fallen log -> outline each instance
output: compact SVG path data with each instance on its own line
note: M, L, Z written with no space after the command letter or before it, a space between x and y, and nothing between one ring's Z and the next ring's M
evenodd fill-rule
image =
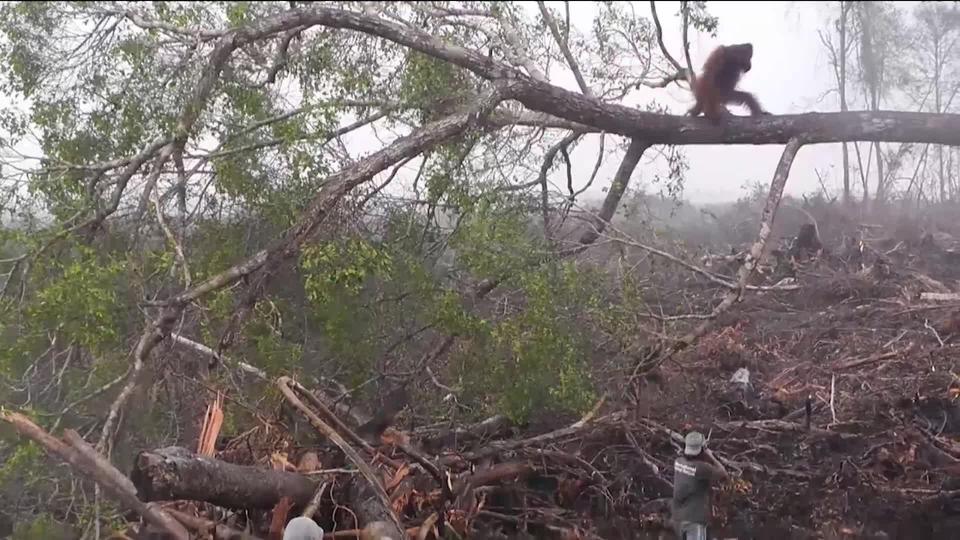
M234 509L271 509L285 496L290 498L297 507L302 507L310 501L316 489L316 483L305 476L291 472L237 465L197 455L187 449L179 447L170 447L152 451L142 451L137 455L131 477L139 498L144 501L191 500L208 502L218 506Z
M305 476L292 472L237 465L198 455L182 447L169 447L163 449L140 452L137 456L131 478L140 498L145 501L188 500L201 501L232 509L271 509L284 497L289 497L297 508L308 504L316 491L316 484ZM395 518L384 508L370 484L361 477L352 479L348 487L348 506L359 522L380 531L378 538L386 537L396 540L400 540L391 523ZM190 524L195 525L200 522L195 520Z

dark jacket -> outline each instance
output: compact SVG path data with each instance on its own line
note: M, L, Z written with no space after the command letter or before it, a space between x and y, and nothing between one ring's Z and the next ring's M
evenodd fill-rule
M681 457L674 462L674 485L673 498L671 507L673 519L676 523L689 522L707 524L711 514L710 500L711 496L711 482L722 477L723 473L717 468L701 460Z

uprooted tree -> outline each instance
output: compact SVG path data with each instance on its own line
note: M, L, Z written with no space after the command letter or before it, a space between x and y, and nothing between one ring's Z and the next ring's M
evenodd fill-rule
M19 504L44 509L94 535L133 512L177 537L215 522L142 502L186 499L234 509L244 503L270 511L288 497L296 510L316 511L322 497L349 501L358 527L377 521L399 536L408 525L396 489L431 493L420 505L433 511L416 529L448 526L465 533L478 515L510 522L511 515L478 509L474 494L486 485L531 474L534 466L492 458L512 453L584 467L575 456L537 448L569 440L591 425L600 431L627 421L626 406L648 374L705 335L737 302L754 293L798 290L796 282L758 285L753 274L766 253L793 159L804 145L857 141L960 146L960 114L885 111L820 113L730 119L721 124L621 105L633 91L686 83L690 55L672 55L663 42L664 24L617 3L599 4L590 33L572 26L569 4L526 6L502 2L166 3L23 3L3 5L4 91L16 104L3 111L4 175L3 388L4 418L26 438L3 438L3 480L24 479L35 489ZM785 145L747 248L725 273L711 270L648 234L615 226L641 159L657 151L681 184L684 145ZM318 482L297 472L266 470L230 457L275 407L296 444L334 443L323 464L336 462L352 471L345 482ZM589 255L612 246L628 247L694 277L698 287L721 292L698 304L675 300L673 314L650 307L635 274L612 275ZM209 397L226 394L220 461L169 447L196 446ZM503 439L509 427L556 413L571 419L543 435ZM444 417L448 427L405 434L387 429L403 409L411 417ZM44 469L40 447L88 475L99 489ZM697 3L682 3L683 30L711 31L717 22ZM600 143L587 177L575 178L572 156L587 138ZM612 141L623 142L618 165L608 181L600 171ZM675 441L681 428L637 419L651 432ZM594 181L610 185L597 208L583 201ZM570 91L551 82L550 72L571 74L580 90ZM629 438L640 459L663 482L656 460ZM79 511L66 501L77 488L94 501ZM369 403L366 414L338 407L347 399ZM743 470L770 473L758 464L722 458ZM248 458L267 455L272 434ZM443 451L466 442L473 447L454 456ZM110 462L133 475L133 485L118 476ZM65 442L45 434L69 427ZM657 325L641 331L636 322L645 317ZM568 529L542 518L547 531ZM417 471L416 487L403 482Z

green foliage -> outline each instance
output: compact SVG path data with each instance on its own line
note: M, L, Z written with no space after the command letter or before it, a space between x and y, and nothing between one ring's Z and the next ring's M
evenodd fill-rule
M282 330L282 322L281 311L292 313L290 309L280 310L273 300L267 299L256 306L254 314L244 333L256 352L257 364L269 374L280 374L290 370L302 356L301 346L284 338Z
M61 272L60 277L40 289L26 313L35 329L59 327L69 342L74 342L93 351L100 352L118 344L120 337L121 307L118 303L119 296L117 291L121 276L126 268L126 261L111 258L101 261L101 257L92 249L78 245L78 257L76 261L66 264L56 263Z
M432 320L445 332L462 336L469 342L460 359L460 377L470 394L485 402L488 407L519 420L525 419L534 411L556 409L579 411L590 405L593 395L586 357L589 351L589 339L582 334L581 319L585 308L598 305L597 284L600 280L581 271L569 264L543 263L546 255L542 242L532 235L528 217L522 205L511 201L486 198L476 203L451 240L451 247L456 250L458 265L478 276L509 276L509 284L522 299L522 309L492 321L466 311L458 292L446 291L435 295L431 305Z
M319 244L303 249L300 260L306 295L311 307L311 319L321 325L324 340L332 357L350 366L350 373L356 380L366 376L376 349L376 310L364 306L360 295L372 279L389 279L394 268L393 259L388 252L362 239L351 239L344 242Z
M245 244L245 229L237 224L209 221L203 223L192 240L196 247L195 254L190 263L195 280L199 281L210 278L246 255ZM199 330L202 343L217 343L223 330L234 309L236 290L222 289L212 293L204 298L204 308ZM263 331L259 328L256 333L258 337ZM255 364L260 359L253 359Z
M5 485L14 479L32 476L42 471L43 463L43 452L39 446L32 442L25 442L15 446L13 451L0 467L0 485Z
M331 98L367 100L367 99L396 100L397 73L387 67L397 65L403 54L404 49L384 40L352 32L320 32L303 41L301 52L288 69L301 86L308 103Z
M41 513L32 520L21 522L16 524L11 540L67 540L74 537L73 533L47 513Z
M698 0L685 2L688 14L690 25L696 30L707 33L712 37L716 37L716 32L719 25L719 19L708 12L707 1Z
M543 248L528 232L526 214L521 206L507 206L495 203L489 199L478 202L473 212L463 222L451 242L451 247L457 250L458 262L471 272L481 276L498 276L516 273L542 258Z
M29 98L34 93L49 68L44 59L43 52L49 35L53 35L62 21L58 21L56 15L49 9L53 2L10 2L0 7L0 31L8 37L8 43L4 43L2 61L9 69L9 77L2 88L15 91Z
M6 310L0 315L0 323L18 334L15 345L0 350L0 371L15 377L50 344L50 338L55 335L62 348L72 343L98 355L113 351L127 335L127 306L122 294L127 266L126 260L95 252L93 248L79 245L74 247L73 258L64 257L46 262L46 279L41 282L22 311Z
M402 101L420 110L418 120L422 123L434 117L439 112L435 110L438 102L442 102L444 109L451 108L466 101L473 94L471 78L464 70L448 62L411 50L407 55L405 68L402 73L399 91L399 96Z
M367 278L378 275L388 275L392 266L391 256L365 240L351 240L343 244L329 243L311 246L303 250L301 265L306 275L305 284L308 300L318 303L329 303L338 294L357 295Z
M251 2L241 1L227 3L226 12L227 19L231 26L239 26L250 21L251 11Z
M241 153L230 155L229 159L217 159L213 160L216 176L217 187L221 189L226 196L239 198L254 208L264 203L265 195L265 188L269 182L267 172L256 157L254 152Z
M471 314L465 310L460 295L453 291L447 290L436 295L432 312L438 327L449 334L460 335L480 335L489 332L489 323L480 317Z
M580 272L571 264L559 264L523 274L518 281L524 294L525 304L522 310L491 325L484 325L491 331L477 335L463 366L465 386L472 395L486 396L492 401L488 405L518 421L525 421L532 412L552 410L584 411L595 398L586 358L589 351L589 342L576 318L582 310L598 302L588 276Z
M589 48L598 56L597 63L593 65L592 76L599 79L608 78L610 68L617 68L612 78L620 76L633 78L636 74L629 72L631 65L624 63L636 56L632 52L635 48L653 45L655 38L655 32L650 19L635 17L632 8L627 4L620 2L604 2L592 22L591 31L595 42Z

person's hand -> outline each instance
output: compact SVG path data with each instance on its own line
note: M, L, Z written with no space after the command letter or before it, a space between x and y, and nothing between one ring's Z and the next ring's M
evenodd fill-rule
M716 457L711 451L704 449L704 455L710 463L716 467L724 478L730 477L729 473L725 467Z

